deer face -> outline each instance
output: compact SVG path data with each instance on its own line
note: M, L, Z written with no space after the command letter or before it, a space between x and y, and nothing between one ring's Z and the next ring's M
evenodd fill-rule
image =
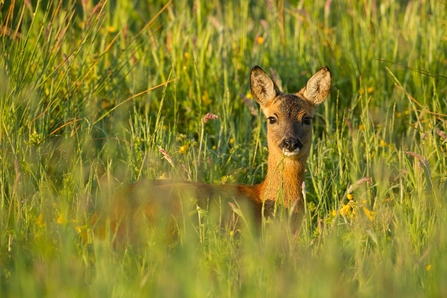
M268 136L269 148L274 150L278 149L287 157L292 157L297 156L301 153L309 151L312 131L312 119L314 111L314 107L310 105L305 101L296 95L290 94L276 96L278 97L268 106L263 108L263 112L267 118L268 122Z
M255 99L260 105L262 110L268 121L268 144L270 152L274 154L275 152L283 155L288 158L307 158L310 148L312 136L312 121L316 107L324 101L329 93L331 81L331 77L329 69L325 67L321 69L314 75L310 78L305 87L295 94L286 94L282 93L268 75L260 67L256 66L251 70L251 88L252 94Z

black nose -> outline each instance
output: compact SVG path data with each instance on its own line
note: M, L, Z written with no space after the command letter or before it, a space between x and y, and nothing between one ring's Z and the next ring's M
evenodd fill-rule
M295 138L287 138L282 141L280 145L280 149L284 150L284 149L290 152L292 152L296 150L296 149L300 149L301 150L303 146L302 142L299 139Z

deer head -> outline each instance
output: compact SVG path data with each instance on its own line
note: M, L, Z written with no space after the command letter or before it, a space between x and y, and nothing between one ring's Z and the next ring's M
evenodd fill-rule
M324 102L329 93L331 82L331 75L330 71L327 67L323 67L312 76L308 81L305 87L296 93L290 94L282 93L273 81L259 66L255 66L252 70L250 75L251 91L254 98L260 105L262 110L268 121L268 132L267 136L268 140L269 154L277 154L287 158L305 161L309 154L312 136L312 120L317 106Z

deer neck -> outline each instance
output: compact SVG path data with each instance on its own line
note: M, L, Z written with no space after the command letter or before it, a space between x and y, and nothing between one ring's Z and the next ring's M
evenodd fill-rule
M282 154L269 154L268 161L268 168L266 178L261 184L260 189L260 197L262 201L268 200L272 200L284 205L286 208L293 206L293 205L297 199L299 204L302 204L302 185L304 178L305 164L307 157L295 158L286 157Z

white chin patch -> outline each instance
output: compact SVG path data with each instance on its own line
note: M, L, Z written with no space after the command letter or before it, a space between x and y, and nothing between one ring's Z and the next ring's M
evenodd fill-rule
M300 149L298 148L293 151L289 151L284 148L283 151L282 149L284 155L288 157L290 157L298 155L298 154L300 151Z

